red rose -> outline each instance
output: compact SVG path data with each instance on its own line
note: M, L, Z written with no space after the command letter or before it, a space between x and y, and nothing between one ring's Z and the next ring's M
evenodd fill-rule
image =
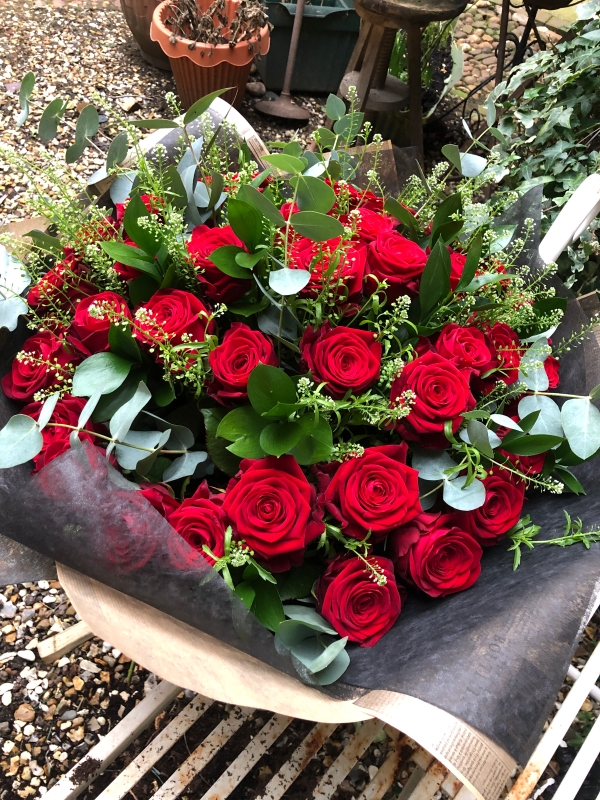
M389 557L394 564L410 550L411 546L415 544L423 534L432 528L434 524L440 516L440 513L421 512L414 519L391 532L387 539L386 546L387 553Z
M137 337L152 347L156 340L176 345L186 341L191 343L204 341L208 325L209 332L214 328L214 322L208 323L209 311L199 299L189 292L176 289L164 289L157 292L144 304L136 309Z
M394 231L398 225L398 221L389 215L376 212L364 207L359 208L358 230L358 234L362 242L369 243L377 239L380 234L387 235Z
M418 356L423 355L428 352L436 352L435 348L429 338L420 334L415 345L413 345L414 349Z
M329 322L325 322L320 328L315 330L312 325L307 327L299 344L303 366L310 370L315 381L326 384L327 391L333 398L342 398L349 389L356 394L365 390L379 378L382 352L381 345L372 332L340 326L332 328Z
M324 531L323 510L318 500L316 488L310 484L295 459L288 454L279 458L269 457L258 460L242 460L239 474L229 482L224 502L223 509L232 526L236 540L244 540L255 553L258 560L264 563L274 572L281 572L301 564L306 546Z
M407 553L396 560L395 567L399 575L431 597L445 596L468 589L478 580L481 570L480 562L483 551L477 541L457 523L454 515L448 514L438 516L422 534L416 543L412 545Z
M251 372L259 363L278 367L278 362L273 345L269 339L259 331L254 331L245 323L233 322L222 341L209 355L209 363L213 373L213 379L207 388L208 394L224 405L230 405L233 401L247 400L247 384Z
M524 501L525 483L505 471L493 468L483 482L486 490L486 498L483 506L471 511L457 512L456 517L468 532L484 547L496 544L503 536L509 530L519 521Z
M42 431L43 441L43 450L33 459L35 467L34 472L38 471L52 460L66 451L70 448L69 438L72 432L72 428L56 427L50 423L69 425L76 427L82 410L86 403L86 399L65 395L58 400L48 423ZM43 402L35 402L26 406L21 413L38 421ZM95 437L85 433L80 433L79 438L97 445L98 441ZM99 433L103 432L103 427L88 421L85 427Z
M502 455L517 469L525 475L538 475L543 471L546 453L543 453L531 456L520 456L501 450Z
M149 509L146 501L139 492L131 492L116 492L114 508L118 508L121 519L119 525L111 521L98 527L103 531L106 555L113 569L119 572L132 572L141 569L153 556L157 550L159 536L153 511Z
M77 260L74 251L66 249L64 259L43 275L40 279L30 290L27 297L28 306L37 311L49 311L53 308L67 309L74 306L81 299L97 293L98 288L84 278L89 269Z
M351 210L359 207L368 209L379 213L383 213L383 198L377 196L372 192L368 190L357 189L352 185L347 183L341 184L338 181L332 184L330 179L326 179L325 182L333 187L335 195L345 195L348 199L349 209Z
M109 350L108 335L112 322L119 322L124 318L131 320L131 314L124 298L114 292L106 291L84 299L78 304L76 312L69 329L92 354ZM115 318L115 313L121 316Z
M180 503L173 497L167 486L160 484L141 483L140 488L140 494L144 496L150 503L163 517L167 518L180 507Z
M462 327L454 323L450 323L443 328L436 342L436 349L437 353L455 364L459 369L463 369L480 375L492 359L492 352L491 347L484 333L476 327Z
M181 535L174 531L168 537L167 545L169 565L173 568L180 572L192 572L196 573L209 571L214 561L203 552L202 553L192 547Z
M48 390L48 394L63 390L73 374L73 367L82 360L72 347L66 344L64 340L49 331L41 331L26 340L22 349L13 360L11 370L2 380L2 389L9 398L25 402L34 401L36 393Z
M291 201L283 204L279 209L285 220L287 220L291 214L300 212L300 208L294 203L293 205Z
M366 565L363 560L355 556L338 556L329 563L324 573L319 579L316 586L317 610L335 629L341 637L345 637L363 647L372 647L392 627L399 615L401 608L401 600L399 591L395 581L392 562L385 558L377 556L367 558L368 563L374 568L372 572Z
M390 532L414 518L421 510L419 498L418 473L406 465L406 444L397 445L386 445L367 448L362 456L348 460L339 466L325 491L326 508L340 523L345 535L361 540L371 533L370 541L381 542Z
M450 278L450 286L452 290L455 290L462 276L467 257L466 255L455 251L450 251L450 263L451 267Z
M134 267L122 263L117 261L113 264L113 268L119 277L126 282L129 282L141 276L143 273ZM137 245L125 233L123 236L123 243L131 247L137 248Z
M414 393L415 398L409 414L397 422L397 429L407 440L416 441L427 447L443 448L448 445L444 433L444 423L451 420L453 433L457 431L463 420L462 413L474 409L475 401L469 388L468 377L451 362L439 355L430 352L417 358L407 365L392 383L390 397L392 403L400 399L404 392L410 391Z
M109 241L117 239L119 232L119 225L116 220L111 216L106 216L100 220L91 220L85 223L77 232L74 238L75 242L79 247L78 253L83 256L85 251L86 246L102 241Z
M559 376L560 362L555 356L549 355L544 362L544 368L549 380L549 389L553 389L558 387L560 381Z
M522 352L521 345L517 334L506 324L497 322L487 330L488 338L491 342L495 351L490 362L485 371L496 368L498 372L491 376L494 380L500 380L509 385L517 381Z
M252 281L234 278L221 271L209 258L214 251L226 245L234 245L240 247L244 247L243 243L235 234L230 226L218 228L212 228L202 225L194 228L188 246L188 251L194 263L199 270L198 278L207 297L214 301L230 304L240 299L248 292L252 285Z
M368 272L372 273L380 281L386 281L388 285L386 292L389 299L395 299L401 295L416 294L420 277L427 261L427 254L420 246L396 232L379 234L368 246Z
M290 264L292 268L307 270L312 274L308 285L300 292L300 296L316 297L325 290L335 293L336 299L357 300L362 296L367 257L367 251L365 245L357 244L347 249L339 249L340 242L338 238L321 243L317 243L299 236L295 241L290 253ZM336 263L332 265L334 258Z
M205 544L215 556L219 558L224 555L224 539L226 526L224 514L221 507L222 503L222 497L211 495L208 485L205 480L191 498L184 500L178 508L169 515L168 520L171 525L189 545L202 555L212 565L214 561L203 549Z
M161 216L166 201L161 197L145 194L140 196L140 199L144 204L149 213ZM122 223L123 221L128 201L125 203L115 203L116 213L116 219L118 223Z

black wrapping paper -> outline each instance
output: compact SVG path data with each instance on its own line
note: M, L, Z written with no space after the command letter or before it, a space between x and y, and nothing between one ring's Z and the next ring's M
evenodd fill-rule
M392 630L373 648L348 647L352 662L342 680L325 691L345 699L355 699L373 689L407 693L440 707L486 734L522 764L528 760L564 677L582 627L596 595L600 564L600 547L540 548L524 556L522 566L513 573L511 556L503 543L484 554L481 580L469 591L438 601L411 596ZM218 576L123 479L90 444L83 443L52 462L35 476L26 466L0 472L0 533L163 611L287 673L296 675L289 656L277 653L271 636L252 616ZM594 462L580 469L579 476L589 493L584 497L531 495L524 511L543 527L544 539L560 535L564 524L563 509L581 518L588 529L600 518L600 487ZM600 382L600 350L592 335L562 359L561 387L564 392L583 393ZM556 341L587 321L572 297ZM20 332L5 338L0 355L4 371L20 344ZM4 396L0 396L0 426L16 411ZM512 213L521 220L536 204L532 195ZM537 269L535 241L523 256Z

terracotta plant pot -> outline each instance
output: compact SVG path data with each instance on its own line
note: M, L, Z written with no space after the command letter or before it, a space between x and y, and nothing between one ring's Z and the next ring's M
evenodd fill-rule
M241 104L254 55L264 55L268 52L270 41L268 24L261 28L260 35L231 47L227 44L212 45L193 42L192 40L178 37L175 42L170 41L173 33L165 23L171 15L171 0L164 0L155 8L150 29L150 38L159 44L163 52L168 56L175 79L179 96L185 108L189 108L199 98L213 91L230 86L235 88L223 95L223 99L238 109ZM234 18L239 0L228 0L225 11L229 24ZM205 12L210 4L210 0L197 0L197 5L200 11ZM225 36L228 32L228 26L222 30Z
M128 26L140 49L142 57L153 66L167 71L171 70L170 62L158 43L151 40L150 35L150 28L153 12L161 0L121 0L121 7Z

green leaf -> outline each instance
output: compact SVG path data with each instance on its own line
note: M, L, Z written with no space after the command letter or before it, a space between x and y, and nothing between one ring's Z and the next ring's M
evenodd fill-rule
M217 429L220 422L226 413L224 409L210 408L202 408L200 411L204 420L206 447L210 457L216 467L229 476L235 475L239 468L240 459L229 451L227 449L224 438L217 437Z
M359 133L364 120L364 113L360 112L360 113L353 112L345 115L335 122L333 128L334 132L350 143Z
M280 422L267 425L262 431L260 435L260 445L266 454L280 457L294 448L299 441L302 435L302 430L300 426L297 422Z
M272 271L269 275L269 285L271 289L282 296L289 296L297 294L300 291L309 283L311 274L308 270L298 269L281 268L283 269Z
M256 434L246 434L227 446L227 450L231 453L244 459L259 459L264 458L265 454L260 445L260 437Z
M277 631L279 624L284 621L285 617L282 604L278 594L276 586L266 581L256 581L252 583L255 592L255 598L251 610L261 624L273 632Z
M417 242L420 236L413 214L399 202L392 198L388 198L384 204L384 211L390 214L402 223L407 230L408 235L411 240Z
M485 425L477 420L473 419L468 421L467 426L467 431L471 444L477 448L482 453L492 459L494 454L490 443L489 430Z
M309 668L312 672L317 673L329 666L342 650L343 651L348 641L348 637L344 637L330 644L326 647L318 658L313 661Z
M290 174L301 174L308 165L307 159L292 156L287 154L282 153L280 154L273 154L262 156L262 160L266 163L270 164L285 173Z
M38 135L43 142L47 143L54 139L57 133L58 123L62 119L66 106L66 102L59 97L57 97L49 103L49 104L44 110L40 119L38 130Z
M444 200L437 209L434 216L432 228L432 236L439 227L453 221L452 217L457 214L462 215L462 202L460 194L454 193Z
M563 404L561 411L561 418L565 435L574 454L585 460L593 456L600 447L600 411L586 398L570 399Z
M572 492L577 495L585 495L586 493L584 488L575 476L567 469L557 465L554 469L554 473L559 480Z
M510 273L495 274L497 273L485 273L472 279L469 284L463 287L461 291L468 293L472 293L478 290L484 286L493 284L505 280L509 280L516 276Z
M444 244L448 244L454 240L462 229L464 224L464 221L449 221L437 227L431 236L431 247L440 239Z
M481 256L483 243L483 236L481 232L478 232L472 241L469 247L466 260L461 277L455 291L460 292L464 291L471 283L475 277Z
M600 385L596 385L589 393L589 397L591 401L596 400L600 398Z
M147 302L160 287L159 281L148 274L143 274L138 277L128 282L128 290L131 302L134 307Z
M225 245L211 252L209 260L217 266L220 271L232 277L242 279L247 279L251 278L251 273L249 269L238 264L237 259L237 255L246 254L245 250L235 245Z
M106 164L106 168L109 172L113 167L122 163L126 157L128 152L128 138L127 133L123 131L116 136L111 143L107 155Z
M448 480L444 481L443 494L444 502L456 509L464 511L474 510L484 504L486 494L484 485L480 480L476 479L468 486L464 487L468 476L459 476L450 481Z
M279 210L271 200L265 195L252 186L247 184L243 184L238 191L237 198L251 205L269 221L277 227L281 227L285 225L285 219Z
M255 598L256 593L251 583L245 581L235 586L235 592L250 611Z
M161 246L162 242L153 230L143 227L139 223L140 218L145 219L150 218L151 214L148 210L144 202L139 195L134 195L127 204L123 221L123 225L127 234L143 253L153 256L157 254Z
M270 305L269 299L263 295L258 301L252 302L237 302L228 307L228 309L231 313L239 315L243 317L248 317L261 312Z
M304 435L296 447L292 451L292 453L300 465L306 466L326 460L333 450L333 435L329 423L324 417L320 417L316 426L313 426L312 414L306 414L298 420L303 430Z
M0 469L10 468L27 462L40 453L43 447L43 436L36 421L28 416L19 414L10 418L7 424L0 432Z
M116 261L128 266L134 267L152 277L155 281L160 282L162 278L157 265L153 259L146 255L138 248L118 242L101 242L100 244L107 254Z
M61 395L57 392L46 398L40 411L37 423L40 431L44 429L49 421L53 413L60 396Z
M63 248L58 239L44 232L37 230L33 230L23 235L29 237L30 237L35 245L42 250L62 258L63 254Z
M188 125L206 112L214 100L226 92L230 91L232 87L228 87L214 91L197 100L188 110L185 114L183 121L183 125Z
M250 270L265 257L265 250L259 250L255 253L251 254L246 252L238 253L235 257L236 264L246 269Z
M161 439L161 433L157 431L129 431L120 437L120 441L126 444L117 444L115 448L115 455L120 466L125 469L133 471L136 470L138 463L150 455L147 451L149 449L154 451Z
M82 110L77 121L75 135L75 143L68 148L65 155L66 163L70 164L76 161L82 154L90 142L91 137L95 135L99 128L99 118L97 110L94 105L87 105Z
M322 616L317 613L313 607L300 605L286 605L284 609L286 616L291 619L299 621L319 632L331 635L338 635L335 630Z
M248 382L248 397L254 409L260 414L273 408L277 402L296 403L296 388L290 377L282 370L272 366L259 364L250 374Z
M563 437L560 408L552 398L538 395L530 395L525 397L519 402L518 409L519 418L524 418L538 411L538 415L532 425L528 429L533 434L547 434L559 437Z
M315 630L299 621L293 620L286 620L281 622L276 632L278 637L285 646L290 649L296 645L310 638L314 638L318 635Z
M330 685L339 679L347 669L350 663L350 657L344 648L338 655L326 668L321 670L313 676L315 682L322 686Z
M110 351L127 360L134 362L141 363L141 355L139 347L131 332L131 325L127 323L117 325L111 324L108 336Z
M234 441L250 433L259 436L262 431L268 423L250 406L239 406L226 414L220 421L216 429L216 436L224 438L230 441Z
M227 208L228 220L235 234L242 240L249 250L253 252L260 241L262 234L262 226L261 217L257 210L253 206L246 202L235 198L228 199Z
M440 149L445 158L456 168L458 172L461 172L461 152L458 146L454 144L446 144Z
M184 211L188 205L188 196L181 177L176 166L172 163L165 171L163 175L165 194L169 202L176 208Z
M331 216L313 211L302 211L291 215L291 224L295 231L301 235L313 241L322 242L342 236L344 232L344 227L338 220Z
M333 94L329 94L326 102L325 111L327 117L332 120L336 121L341 119L346 113L346 106L344 100Z
M319 127L315 132L315 136L318 140L321 147L326 148L332 148L335 144L337 138L333 132L327 128L323 127Z
M133 397L117 410L110 422L109 428L112 438L118 440L123 440L125 436L129 433L131 426L143 408L147 405L151 398L151 393L143 382L140 382ZM159 435L156 440L160 439Z
M439 240L430 254L421 277L419 288L419 297L421 308L421 321L425 320L441 301L450 293L450 258L447 250Z
M172 481L193 475L198 465L206 461L208 457L207 453L203 451L189 451L174 460L170 467L165 470L163 477L163 481Z
M168 437L170 432L168 431L162 433L154 451L138 461L135 468L137 473L141 476L146 476L154 465Z
M181 127L179 123L166 119L161 119L141 120L133 119L126 122L135 127L152 130L159 129L173 129Z
M546 452L564 441L563 437L544 434L533 434L515 438L505 445L503 441L502 449L515 455L528 456L537 455Z
M22 111L17 120L17 126L20 127L26 122L29 112L29 100L35 85L35 77L34 73L30 71L25 74L21 82L19 93L19 104Z
M301 566L291 568L288 572L277 574L277 583L280 596L283 601L308 597L311 593L312 587L323 571L323 566L319 562L313 561L305 561Z
M307 212L312 211L327 214L336 202L336 197L335 193L331 187L319 178L307 176L299 176L290 180L291 185L295 188L297 187L297 197L296 202L301 212Z
M106 395L114 391L123 383L132 367L132 363L110 352L103 352L91 356L84 361L76 368L73 380L73 386L72 395L79 397L89 397L99 391L102 395Z

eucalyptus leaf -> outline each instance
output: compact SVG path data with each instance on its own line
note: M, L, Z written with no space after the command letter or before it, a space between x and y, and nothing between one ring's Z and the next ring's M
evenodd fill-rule
M23 77L19 90L19 105L22 110L17 121L17 126L20 127L26 122L29 114L29 101L35 85L35 76L33 72L29 71Z
M120 203L124 203L130 195L132 190L133 181L137 174L135 171L130 171L119 174L111 185L109 193L111 200L114 204Z
M98 389L87 401L82 410L78 419L77 425L78 429L83 429L96 409L101 397L100 391Z
M311 273L308 270L283 268L279 270L274 271L269 274L269 285L271 289L280 295L285 296L294 295L306 287L310 280Z
M565 435L574 454L584 460L590 458L600 447L600 413L588 398L580 399L569 399L563 405L561 411L561 420Z
M161 438L161 432L155 431L134 431L130 430L119 439L126 444L116 444L115 448L115 456L120 466L127 470L134 471L139 461L145 459L148 455L147 450L153 451L157 446ZM127 444L131 445L129 448Z
M336 121L342 118L346 113L346 105L343 99L340 98L335 95L330 93L326 101L325 110L326 115L330 120Z
M282 153L280 154L273 154L262 156L262 161L271 165L285 173L290 174L300 174L305 170L309 163L302 157L298 158L287 154Z
M45 399L39 415L38 420L38 426L40 430L43 430L51 418L57 403L60 398L60 393L56 392Z
M72 395L79 397L89 397L99 391L104 395L108 394L118 389L128 376L132 363L110 352L102 352L85 359L76 369L74 373Z
M198 465L205 462L209 455L203 451L190 451L175 459L169 468L163 473L163 481L170 481L193 475Z
M28 462L41 452L43 445L43 437L38 425L31 417L19 414L10 418L7 424L0 432L0 469L10 468Z
M9 253L4 246L0 244L0 328L6 328L10 331L14 331L18 324L19 316L27 314L29 310L27 303L20 295L29 285L31 280L23 264Z
M107 154L106 169L109 171L122 162L126 158L128 151L128 138L127 134L124 130L116 136L111 143Z
M561 411L558 405L552 398L539 395L528 395L519 401L518 410L520 420L539 410L539 415L530 430L531 434L546 434L556 436L563 436L563 430L561 418Z
M487 160L480 156L469 153L462 153L460 157L460 170L463 176L470 178L476 177L484 171L487 165Z
M290 605L284 606L285 614L288 618L299 621L306 625L321 633L337 636L337 632L332 627L329 623L310 606Z
M49 103L49 104L44 110L40 119L38 130L38 134L42 142L47 143L54 139L57 133L58 125L63 116L67 103L58 97Z
M327 214L335 204L336 200L336 195L332 188L322 180L316 177L303 175L296 178L292 178L290 182L292 186L297 189L297 196L296 203L301 211L312 211Z
M148 403L151 399L152 395L144 382L140 381L134 395L122 406L117 410L110 421L109 427L111 435L113 439L122 440L129 431L134 421L141 411Z
M442 450L435 450L415 449L413 453L411 466L418 472L420 479L438 482L449 478L444 472L457 466L455 462L451 459L447 452Z
M291 224L295 231L301 235L313 241L322 242L342 236L344 232L344 227L339 221L333 217L314 211L301 211L291 215Z
M460 476L450 481L445 481L443 489L443 498L445 503L453 508L463 511L469 511L480 507L484 504L486 495L485 487L482 481L476 479L468 486L464 487L467 480L467 476Z

